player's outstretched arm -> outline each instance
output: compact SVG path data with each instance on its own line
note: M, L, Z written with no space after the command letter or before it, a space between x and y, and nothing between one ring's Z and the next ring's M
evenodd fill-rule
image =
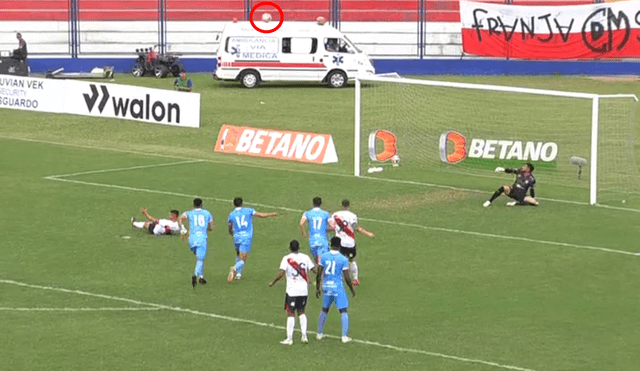
M307 221L306 217L303 215L301 219L299 224L299 228L301 232L302 236L302 238L305 238L306 236L305 230L304 226Z
M148 220L154 223L158 220L157 219L153 217L148 213L147 209L143 207L140 211Z
M212 231L214 227L214 222L212 221L210 221L208 225L208 226L207 230L210 231Z
M520 169L516 168L512 168L496 167L495 170L495 172L499 172L512 173L518 174L520 171Z
M274 279L269 285L269 287L271 287L283 277L284 277L285 273L285 271L283 270L279 270L279 272L277 276Z
M348 270L344 270L343 273L343 275L344 279L352 294L352 297L356 297L356 293L353 287L353 286L350 275Z
M185 241L188 233L188 230L185 228L184 223L184 222L187 218L186 214L183 213L181 217L178 219L178 223L180 228L181 238L182 241Z
M254 216L255 216L259 218L268 218L277 216L278 214L274 212L268 213L255 212Z
M368 231L362 227L358 226L356 229L356 231L369 237L375 237L375 234L371 232Z

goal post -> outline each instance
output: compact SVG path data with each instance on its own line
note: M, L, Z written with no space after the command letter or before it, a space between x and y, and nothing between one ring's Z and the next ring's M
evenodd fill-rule
M355 96L354 175L392 179L398 181L433 183L444 186L474 188L486 178L495 178L494 167L519 167L525 162L533 162L538 182L560 187L575 189L579 199L594 205L607 197L624 200L627 193L640 193L633 140L633 126L637 97L630 94L606 95L494 85L374 76L356 78Z

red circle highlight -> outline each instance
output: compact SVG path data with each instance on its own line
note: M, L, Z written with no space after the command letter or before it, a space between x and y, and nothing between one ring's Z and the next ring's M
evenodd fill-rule
M283 12L281 8L276 4L272 2L260 2L253 7L250 13L249 20L253 28L259 32L267 34L272 33L278 30L282 26L284 19ZM280 20L278 24L274 29L268 30L264 30L256 26L253 20L253 16L256 9L260 7L266 5L275 7L278 11L280 16Z

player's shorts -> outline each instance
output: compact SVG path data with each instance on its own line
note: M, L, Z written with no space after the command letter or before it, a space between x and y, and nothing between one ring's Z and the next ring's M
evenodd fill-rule
M199 240L190 240L189 243L190 250L196 255L199 260L203 260L206 258L207 252L207 241L198 239Z
M348 300L346 292L343 287L336 292L327 292L327 290L323 290L323 308L329 308L334 303L339 310L344 309L348 307Z
M190 250L196 255L197 259L202 260L204 260L206 258L207 252L207 246L205 245L201 246L190 246Z
M525 189L515 186L511 188L511 192L507 196L515 200L522 202L526 196L526 191Z
M149 235L150 234L154 234L154 230L156 225L155 223L149 223L148 228Z
M340 253L344 256L351 260L355 258L357 254L356 251L356 247L355 245L352 247L345 247L341 246L340 249Z
M308 296L289 296L287 293L285 296L285 304L284 309L288 312L292 313L297 310L298 311L304 311L307 303Z
M243 254L249 253L251 250L251 238L247 240L239 241L238 243L234 243L235 247L235 249L239 252Z
M329 250L328 246L324 245L318 245L314 246L310 246L310 251L315 259L316 259L320 256L329 251Z

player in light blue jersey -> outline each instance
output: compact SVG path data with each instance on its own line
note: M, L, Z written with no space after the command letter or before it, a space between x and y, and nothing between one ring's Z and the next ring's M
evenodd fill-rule
M278 213L261 213L252 208L242 207L243 199L238 197L233 200L235 208L229 215L228 220L228 232L233 236L236 253L236 264L229 269L228 282L232 282L234 275L237 280L241 278L242 269L245 264L251 248L253 233L253 217L264 218L275 217Z
M198 282L201 284L206 284L203 274L203 270L204 260L207 254L207 241L208 237L207 232L212 230L214 226L212 214L207 210L202 208L202 201L199 197L193 200L194 209L183 213L180 219L180 227L183 242L186 238L187 232L183 224L187 218L189 221L189 242L190 250L196 255L197 259L194 274L192 277L192 286L195 288Z
M348 305L348 298L343 283L343 278L351 292L354 298L356 294L349 273L349 262L347 258L340 253L341 240L338 236L331 239L331 250L320 257L320 261L318 265L318 271L316 283L316 297L319 299L322 293L323 299L322 310L319 317L318 326L317 339L321 340L324 336L323 330L329 310L332 304L335 304L341 314L342 336L342 342L346 343L352 340L348 337L349 319L347 311Z
M309 247L315 261L317 262L319 257L323 254L329 251L328 245L327 232L328 223L330 218L330 214L320 208L322 201L320 197L313 198L313 208L304 213L300 221L300 228L303 239L305 236L305 223L309 222Z

